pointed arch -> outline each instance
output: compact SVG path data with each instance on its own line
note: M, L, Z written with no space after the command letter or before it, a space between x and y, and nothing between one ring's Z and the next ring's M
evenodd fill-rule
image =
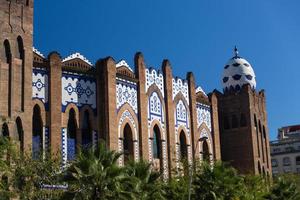
M256 140L258 153L258 157L260 157L260 145L259 142L260 144L259 140L260 142L259 138L258 125L256 114L254 114L254 124L256 132Z
M208 162L210 162L210 155L208 143L206 139L205 139L202 144L202 153L203 161Z
M126 164L130 159L134 159L134 146L132 130L129 124L127 122L123 130L123 144L124 160L124 164Z
M6 63L9 64L11 64L12 60L11 46L10 45L9 41L6 39L3 44L4 48L4 54L6 59Z
M155 125L153 129L152 149L153 159L153 164L155 169L160 171L161 173L163 170L163 164L162 147L161 132L159 127L157 126L159 125Z
M186 135L184 131L182 129L179 135L179 139L180 155L180 159L187 159L188 154L187 143Z
M20 142L20 152L24 152L24 132L21 118L19 117L17 117L16 120L16 124L18 136L19 144Z
M5 52L6 62L8 65L8 91L7 89L8 93L7 97L8 99L8 116L11 116L11 112L12 108L11 109L12 101L12 57L11 48L10 44L8 40L5 40L4 43L4 48Z
M77 123L75 110L72 107L69 111L69 114L67 128L67 160L72 160L75 158L77 142L76 135L77 137Z
M9 130L7 123L4 123L2 126L2 131L1 129L2 136L6 137L10 137Z
M43 143L44 139L43 134L43 123L41 115L41 110L39 106L39 105L36 104L33 109L32 124L32 155L33 159L37 159L42 155L43 151Z

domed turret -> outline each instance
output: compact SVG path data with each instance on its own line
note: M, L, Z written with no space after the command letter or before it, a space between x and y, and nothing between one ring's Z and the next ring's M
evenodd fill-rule
M254 89L256 88L256 84L255 75L253 68L251 66L248 61L238 55L238 51L236 46L234 50L235 56L228 61L224 68L224 70L222 79L223 91L231 89L240 90L242 86L248 84Z

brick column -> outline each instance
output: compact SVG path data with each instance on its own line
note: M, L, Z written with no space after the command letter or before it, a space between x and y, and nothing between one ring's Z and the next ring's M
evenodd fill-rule
M31 35L29 36L25 36L25 38L23 38L24 42L25 49L24 52L25 56L24 63L24 89L23 93L24 97L24 112L22 118L21 116L24 135L24 148L27 152L31 149L32 145L32 117L33 113L32 96L32 74L33 60L32 43L32 39Z
M195 81L195 80L194 76L192 72L190 72L187 74L187 78L189 87L189 98L190 104L189 102L190 116L190 130L191 140L191 144L193 159L198 158L199 158L199 152L200 151L196 150L200 147L197 145L199 137L199 133L197 131L197 119L196 100Z
M168 160L170 178L171 176L172 168L176 167L176 147L175 132L174 111L174 105L172 97L172 84L172 77L173 79L172 72L172 71L169 60L164 60L162 66L164 77L165 93L165 97L166 117L166 129L168 152Z
M99 129L103 133L100 133L100 137L104 139L106 143L110 150L118 150L118 126L116 108L116 66L115 61L110 56L106 58L98 61L96 65L98 74L97 77L97 109L98 115L100 120Z
M62 102L62 87L61 83L62 71L62 65L61 58L59 54L55 52L51 52L48 57L49 65L49 100L49 109L50 123L51 146L51 153L54 154L60 153L62 141L62 115L61 111L62 105L61 100Z
M214 157L215 160L221 160L221 155L220 136L219 126L218 105L218 101L216 93L213 93L209 95L209 97L211 104L211 118L212 132Z
M134 61L135 59L135 67L137 71L137 78L139 79L138 94L138 106L139 132L139 136L140 140L139 144L140 154L144 160L149 160L149 156L148 135L148 120L147 115L148 109L147 101L148 103L148 97L145 90L146 79L145 76L145 66L144 59L142 53L138 52L135 56Z

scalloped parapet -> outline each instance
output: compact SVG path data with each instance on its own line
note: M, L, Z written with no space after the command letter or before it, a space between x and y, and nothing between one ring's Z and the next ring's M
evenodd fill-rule
M81 53L75 52L77 53L72 54L69 56L63 59L62 62L64 62L72 60L77 58L83 61L91 66L93 65L87 58L80 54Z
M43 58L45 58L45 57L39 50L34 47L32 47L34 53L35 53Z
M121 60L116 64L116 68L123 67L127 67L132 73L133 71L133 70L126 61L122 59L123 60Z
M206 97L207 95L204 91L201 86L199 86L197 87L195 93L196 91L196 94L200 92L204 94Z

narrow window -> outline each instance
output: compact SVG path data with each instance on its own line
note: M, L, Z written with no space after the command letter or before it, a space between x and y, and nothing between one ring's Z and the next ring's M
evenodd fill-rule
M123 136L124 138L123 143L124 159L124 164L126 164L129 160L134 158L134 150L133 137L131 128L128 123L127 123L124 128Z
M33 159L38 159L41 155L43 151L43 124L41 116L41 111L39 106L37 105L35 105L33 110L32 123L32 155Z
M24 133L21 119L19 118L21 117L17 117L16 122L17 129L19 142L20 144L20 152L23 152L24 150Z
M87 148L92 146L92 130L91 126L90 115L88 111L86 110L84 113L84 115L82 127L82 144L83 148Z
M77 125L75 112L73 108L71 110L70 108L69 115L67 129L67 158L68 160L72 160L75 158L76 150L77 141L76 139Z

